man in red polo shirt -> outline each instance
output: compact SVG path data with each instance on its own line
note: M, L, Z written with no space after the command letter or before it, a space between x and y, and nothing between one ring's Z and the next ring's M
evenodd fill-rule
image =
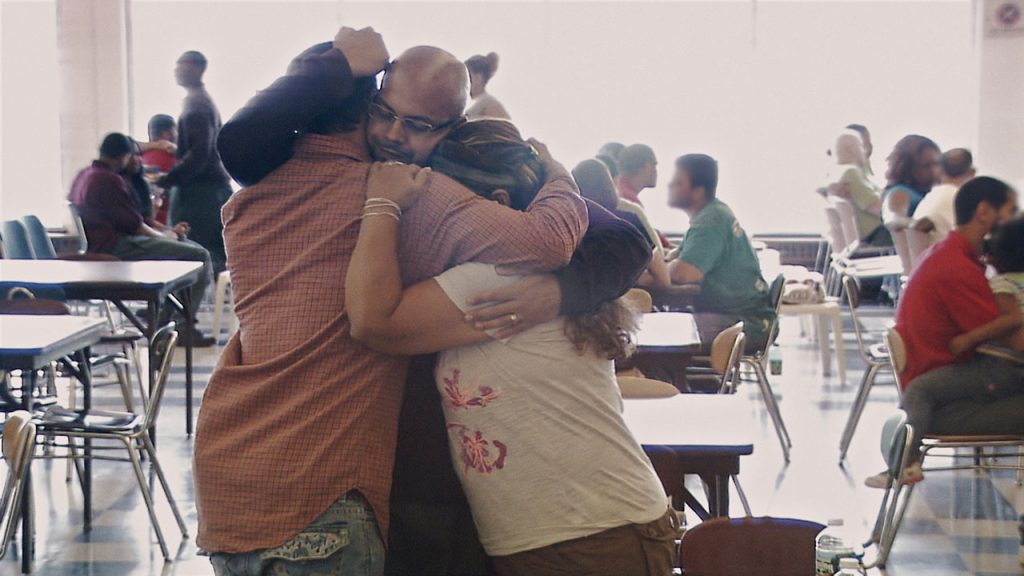
M897 310L896 327L906 343L907 365L901 376L904 391L902 402L916 435L911 461L918 464L903 479L911 483L921 480L919 445L922 434L1024 434L1024 378L1021 371L991 357L976 355L972 349L957 354L951 351L951 341L956 337L991 323L1000 313L985 275L985 267L980 259L984 238L1000 223L1013 217L1017 210L1016 192L1005 183L992 178L978 177L964 184L955 198L957 228L929 250L909 280Z

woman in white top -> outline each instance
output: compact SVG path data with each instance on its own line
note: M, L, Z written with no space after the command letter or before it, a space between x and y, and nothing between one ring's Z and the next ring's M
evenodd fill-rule
M465 112L468 119L489 118L510 119L510 115L498 99L486 91L487 85L496 72L499 58L496 53L492 52L485 56L475 55L465 62L470 75L471 86L470 91L472 102Z
M500 275L493 266L475 263L458 265L432 280L403 289L397 258L400 213L389 201L414 208L416 192L425 179L450 176L486 198L522 211L532 202L549 174L566 174L540 145L528 145L508 121L479 119L455 128L432 156L432 174L406 166L374 166L368 184L367 207L346 282L346 304L353 336L376 349L393 354L417 354L442 350L436 373L455 469L466 492L484 549L492 557L497 575L545 574L670 575L676 528L663 489L649 461L622 419L622 401L614 373L613 358L627 353L632 315L619 301L605 303L596 313L545 322L504 340L477 330L465 320L471 295L515 282L519 277Z

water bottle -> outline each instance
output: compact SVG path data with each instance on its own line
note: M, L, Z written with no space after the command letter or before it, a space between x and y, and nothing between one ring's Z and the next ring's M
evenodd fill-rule
M769 366L771 375L782 375L782 354L781 349L777 343L769 349Z
M839 571L835 572L833 576L864 576L864 573L861 568L860 561L855 558L842 558L839 562Z
M816 544L816 576L834 576L839 569L840 560L844 558L851 558L856 559L856 554L853 548L845 544L840 535L844 523L842 519L830 519L827 528L818 536Z

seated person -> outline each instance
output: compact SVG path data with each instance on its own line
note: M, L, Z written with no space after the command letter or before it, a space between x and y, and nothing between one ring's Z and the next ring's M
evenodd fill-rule
M147 171L151 171L161 176L165 175L175 166L177 159L175 154L177 138L177 127L175 119L171 116L164 114L157 114L150 119L148 125L149 143L140 144L143 150L142 163ZM160 196L161 200L154 217L159 222L168 223L170 201L166 190L163 190Z
M836 165L830 175L828 190L830 194L849 201L854 208L859 239L862 243L880 246L892 246L892 238L881 219L882 207L881 196L876 186L870 179L866 171L867 162L863 144L859 135L851 130L846 130L838 138L835 145Z
M183 229L155 229L147 225L140 211L138 198L120 173L128 168L135 149L133 142L124 134L112 133L104 138L99 151L99 158L77 175L67 199L78 208L85 229L89 252L112 254L123 260L181 260L203 263L204 271L194 288L190 311L193 317L209 283L212 269L209 253L202 247L186 239L182 233ZM197 332L193 337L194 346L211 346L216 341Z
M934 141L919 135L908 135L901 139L895 146L888 158L887 184L883 197L883 220L888 223L910 218L915 212L919 204L939 180L939 172L941 151Z
M690 227L679 249L678 257L668 265L673 284L700 283L701 293L694 302L702 342L708 348L718 333L739 321L743 320L747 351L764 350L776 315L769 298L768 285L762 275L759 262L748 236L729 207L716 197L718 178L718 165L714 159L704 154L688 154L677 159L675 176L669 185L669 202L672 207L684 210L690 217Z
M143 173L143 164L141 148L138 142L133 141L133 152L130 158L128 165L121 174L132 189L136 196L140 212L143 217L145 224L169 237L181 239L186 238L190 229L188 222L180 222L172 227L167 225L156 217L153 204L152 190Z
M941 161L941 183L929 192L913 212L914 229L929 234L931 244L943 240L954 227L955 223L954 201L956 193L964 183L975 177L976 173L973 163L973 156L969 150L962 148L955 148L943 153Z
M1000 226L992 235L990 248L989 263L994 267L998 274L989 280L998 307L1003 315L1024 317L1024 267L1024 220L1018 217ZM1005 339L1004 344L1019 352L1024 352L1024 326Z
M632 224L647 240L653 252L650 264L637 284L644 287L668 287L671 283L663 249L657 233L648 220L645 213L641 207L617 196L614 182L606 165L597 159L589 159L581 162L573 169L572 173L583 196L608 210L618 217Z
M465 263L403 291L398 256L401 210L415 204L419 184L429 178L415 167L375 166L371 172L359 240L348 270L345 293L353 337L387 354L415 354L443 350L436 371L436 385L441 394L452 460L467 495L482 543L500 575L583 573L601 575L672 573L674 513L668 510L663 489L646 455L626 427L612 360L627 350L630 313L617 301L606 302L595 312L546 322L505 340L477 330L462 320L472 309L467 300L479 291L515 283L516 276L501 276L492 265ZM432 169L447 174L484 197L521 211L529 206L545 177L547 150L524 142L512 124L498 120L477 120L455 128L432 156Z
M1024 376L1020 370L992 357L974 354L974 349L981 341L1007 337L1020 325L1020 312L1015 310L1003 315L985 276L984 266L980 260L984 239L998 223L1010 219L1016 211L1016 193L1003 182L992 178L980 177L967 182L957 194L955 204L957 228L925 254L899 300L895 326L906 344L907 364L900 378L904 389L902 403L914 430L909 467L900 481L912 483L922 480L920 442L924 434L962 435L967 434L1024 434ZM884 478L868 478L868 486L884 485Z

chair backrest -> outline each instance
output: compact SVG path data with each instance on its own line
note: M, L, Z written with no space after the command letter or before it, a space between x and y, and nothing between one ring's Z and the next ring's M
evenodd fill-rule
M710 361L712 369L722 377L720 389L721 394L728 391L730 379L733 370L735 370L743 353L743 348L737 344L745 343L745 337L743 333L743 323L739 322L719 333L712 342L710 353Z
M686 576L744 576L761 573L803 575L815 574L815 542L817 535L826 527L817 523L797 519L749 518L718 518L705 521L685 533L680 549L680 564Z
M49 237L46 228L42 223L37 216L33 215L24 216L22 220L27 232L32 249L37 259L55 259L57 255L52 242Z
M858 346L858 350L863 358L867 360L869 356L867 345L864 339L863 334L862 327L860 323L857 310L860 304L860 286L858 281L852 276L846 275L843 278L843 291L846 297L848 304L851 318Z
M895 473L901 470L903 465L903 460L907 452L907 443L912 436L906 412L898 410L884 423L880 439L880 451L890 473Z
M9 259L35 259L35 255L28 238L28 234L22 222L15 220L9 220L0 224L0 240L3 244L3 257Z
M638 288L633 288L628 291L622 296L623 300L636 314L641 314L653 311L653 299L650 293L645 290Z
M31 299L20 299L0 300L0 315L70 315L71 311L65 303L59 301L40 298L33 298Z
M623 399L667 398L680 394L679 390L674 386L662 381L644 378L632 377L618 377L618 382Z
M174 322L170 322L158 331L153 337L149 345L158 371L156 381L148 399L145 400L146 412L143 427L148 430L156 423L162 402L167 381L170 374L177 343L178 337Z
M901 373L905 370L907 362L907 353L905 344L903 338L893 326L887 329L885 336L885 341L889 354L890 363L895 376L897 392L901 395L903 390Z
M86 252L88 248L88 241L83 222L79 211L76 205L69 202L67 204L70 221L69 230L73 230L78 235L79 247L78 251L80 254Z
M893 245L900 259L903 269L904 274L909 274L912 269L912 258L908 242L908 228L903 223L889 222L885 224L893 241Z
M840 222L847 242L847 246L851 246L860 240L860 235L857 226L855 212L853 205L849 202L843 199L835 198L833 202L840 218Z
M36 425L27 411L16 411L9 415L3 427L2 452L8 464L8 471L0 502L0 517L4 526L0 548L0 559L6 554L18 523L26 475L30 467L35 448L36 434Z
M825 211L829 227L829 233L832 246L832 252L837 254L844 252L850 243L847 239L843 229L840 214L834 205L828 204L825 209Z
M924 252L932 245L932 239L931 235L925 232L910 227L906 229L906 236L909 256L911 263L911 270L915 268Z

